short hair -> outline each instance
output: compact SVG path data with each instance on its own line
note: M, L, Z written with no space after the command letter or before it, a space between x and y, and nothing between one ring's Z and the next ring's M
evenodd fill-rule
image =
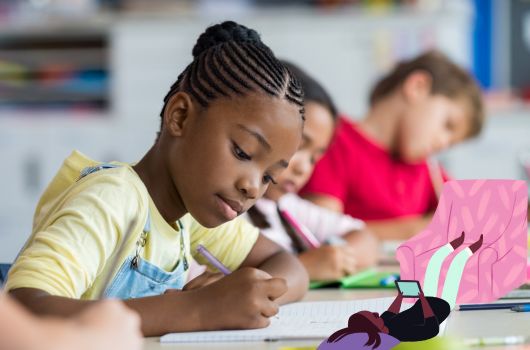
M472 76L466 71L450 60L447 56L436 50L430 50L410 60L401 61L395 66L393 70L376 83L370 95L370 105L372 106L395 91L407 78L410 74L416 71L425 71L431 75L432 79L431 94L440 94L452 99L463 99L468 105L470 112L471 129L468 136L471 137L478 135L484 126L485 115L480 88Z

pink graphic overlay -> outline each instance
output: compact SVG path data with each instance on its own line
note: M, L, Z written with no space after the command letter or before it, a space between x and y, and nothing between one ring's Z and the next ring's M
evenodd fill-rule
M427 228L400 246L396 253L401 269L401 279L418 279L423 286L425 271L430 258L439 248L455 239L465 232L465 241L445 259L441 269L437 296L441 296L447 271L455 255L478 240L481 234L485 237L482 246L470 257L465 266L458 293L457 303L469 303L492 302L517 287L526 282L527 254L527 218L528 192L526 182L518 180L458 180L445 183L437 209L431 222Z

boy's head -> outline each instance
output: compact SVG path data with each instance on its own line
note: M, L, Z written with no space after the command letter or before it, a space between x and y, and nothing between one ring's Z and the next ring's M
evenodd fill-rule
M178 78L165 98L160 135L154 148L161 153L172 183L167 185L176 188L176 199L205 227L217 226L248 210L285 168L300 143L303 124L303 90L289 70L277 60L272 52L261 40L257 32L233 22L225 22L210 27L200 36L193 50L194 60Z
M281 61L297 78L300 82L304 91L304 95L305 123L302 135L302 141L296 153L291 159L289 166L277 179L278 184L274 186L270 186L265 195L269 199L277 201L285 194L291 192L297 192L308 180L313 171L316 162L322 157L328 146L333 134L334 126L337 115L337 110L331 98L324 88L320 84L301 69L295 65L285 61Z
M465 70L458 66L442 53L435 51L429 51L413 59L400 62L393 70L376 84L370 95L370 106L375 108L384 101L393 101L395 108L390 108L400 114L399 122L396 127L397 131L393 147L396 155L406 161L420 161L431 155L447 148L454 144L479 134L482 128L485 118L480 89L475 81Z

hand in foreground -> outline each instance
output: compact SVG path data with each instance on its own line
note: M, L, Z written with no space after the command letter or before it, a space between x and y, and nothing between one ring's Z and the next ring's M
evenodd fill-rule
M115 300L105 300L92 305L73 319L74 323L74 331L77 335L75 344L70 344L71 348L84 349L117 350L142 350L143 338L140 328L140 318L137 314L126 307L122 302Z

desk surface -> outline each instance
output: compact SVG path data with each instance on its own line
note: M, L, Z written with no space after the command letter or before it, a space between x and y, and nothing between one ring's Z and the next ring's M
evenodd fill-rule
M446 329L446 334L452 336L465 336L469 337L492 336L530 335L530 313L516 313L506 310L488 310L486 311L467 311L463 312L453 311L449 317ZM319 342L311 341L291 341L243 343L223 343L215 344L211 343L179 344L160 344L158 337L146 339L144 350L169 350L173 349L188 350L215 349L219 350L238 349L277 350L283 346L299 347L306 346L317 346ZM334 300L348 300L374 298L394 296L396 291L390 290L338 290L328 289L308 292L303 301ZM487 347L486 350L530 350L530 345L521 346Z

